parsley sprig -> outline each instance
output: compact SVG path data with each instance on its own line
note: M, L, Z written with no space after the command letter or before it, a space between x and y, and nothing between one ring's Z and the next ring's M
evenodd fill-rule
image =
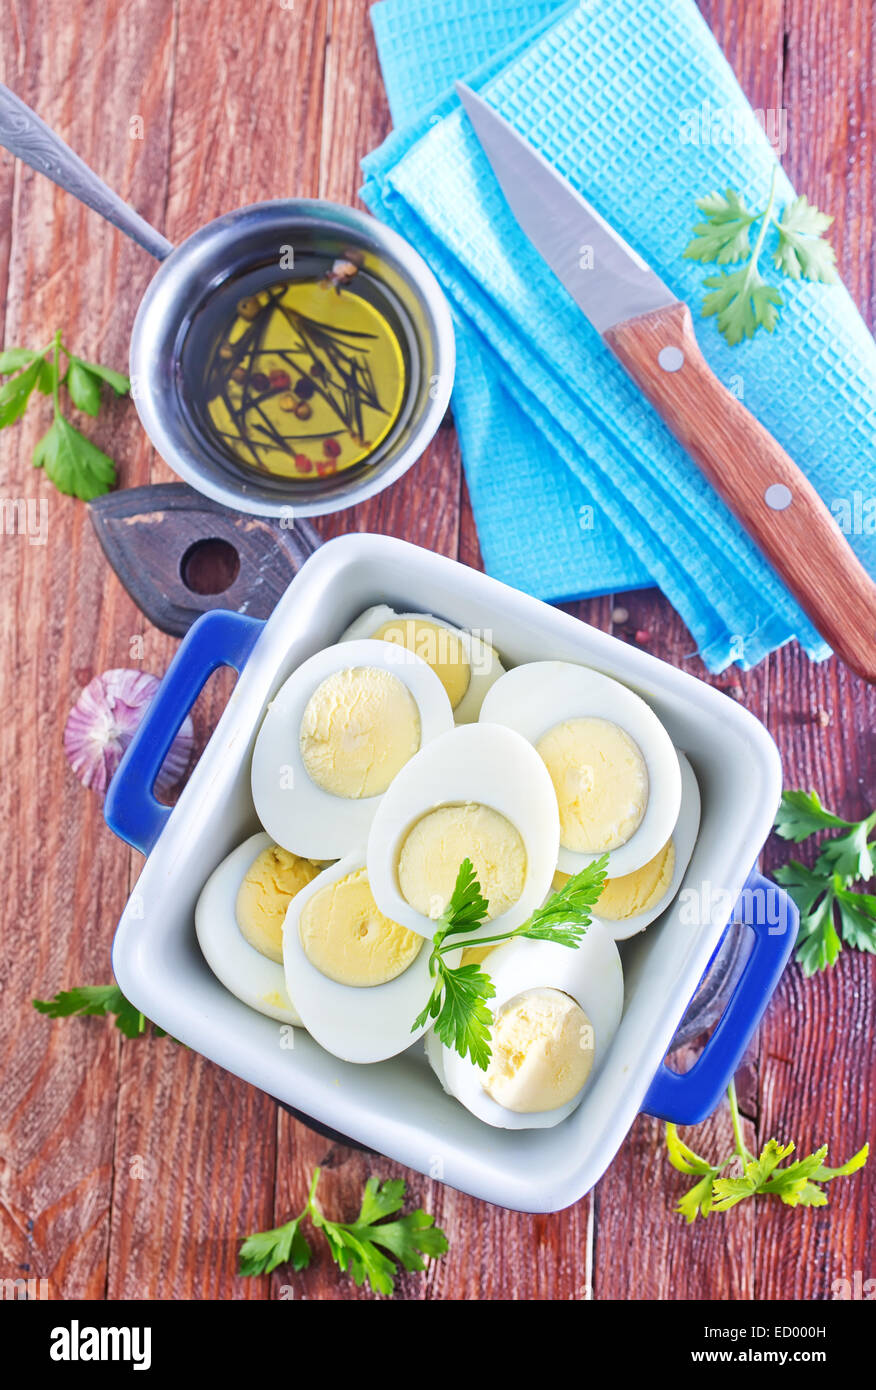
M444 957L451 952L504 942L517 937L553 942L571 948L578 948L590 923L590 911L599 898L605 880L608 856L604 855L573 876L519 927L492 936L463 939L483 923L489 904L483 896L471 861L467 858L461 863L454 889L433 939L429 970L434 983L429 1001L411 1028L415 1032L432 1018L439 1041L464 1057L468 1055L477 1066L486 1071L491 1057L490 1032L493 1018L487 1002L496 995L490 976L474 963L451 966Z
M43 467L53 484L63 493L88 501L110 490L117 480L114 462L70 423L62 412L60 390L64 385L75 408L93 417L99 414L102 384L108 384L118 397L131 389L128 377L107 367L81 359L63 345L59 331L42 351L11 347L0 351L0 377L9 377L0 387L0 430L22 418L35 389L52 398L54 419L52 424L36 445L33 454L34 467ZM66 364L62 370L62 357Z
M873 879L876 868L876 839L870 839L876 825L876 810L860 821L846 821L825 807L815 791L785 791L774 825L779 836L796 844L826 830L839 832L822 840L812 869L795 859L776 870L775 877L788 891L801 913L797 958L807 976L834 965L844 944L856 949L876 953L876 895L853 889L853 885Z
M801 196L793 200L778 217L774 215L777 167L773 173L767 204L761 211L750 211L742 196L731 187L698 200L696 205L706 218L693 226L693 237L683 252L684 258L721 265L739 264L739 269L707 276L703 283L710 291L702 305L702 316L716 316L718 327L731 346L753 336L760 326L773 333L784 301L778 289L763 278L759 264L767 232L771 226L777 231L777 245L772 257L775 267L790 280L807 279L829 284L837 280L834 249L823 235L834 220ZM752 246L749 235L757 223L761 223Z
M125 1037L133 1039L144 1036L150 1031L153 1036L163 1037L167 1035L164 1030L153 1024L124 996L116 984L75 987L67 991L61 991L50 1000L32 1000L37 1011L53 1018L92 1016L114 1017L115 1026Z
M674 1124L666 1124L666 1138L669 1160L678 1171L697 1177L697 1182L679 1200L676 1209L690 1223L713 1212L721 1213L751 1197L776 1197L789 1206L825 1206L829 1199L823 1185L839 1177L848 1176L865 1166L870 1146L865 1145L841 1167L831 1168L824 1164L829 1148L824 1144L810 1155L784 1166L779 1166L795 1152L795 1143L782 1144L771 1138L758 1158L745 1146L734 1082L730 1082L728 1093L735 1145L734 1151L717 1164L699 1155L683 1143ZM741 1171L735 1176L721 1176L733 1162Z
M280 1227L248 1236L242 1243L239 1254L239 1273L248 1277L271 1272L282 1264L290 1263L296 1272L308 1268L312 1258L312 1250L301 1225L308 1217L313 1227L325 1236L333 1260L360 1288L366 1280L373 1292L392 1296L398 1263L408 1272L426 1269L423 1257L438 1258L447 1252L449 1245L444 1232L434 1224L434 1217L419 1208L393 1221L386 1219L400 1211L404 1203L406 1183L400 1179L381 1180L372 1176L366 1182L359 1214L353 1223L332 1222L326 1217L315 1195L321 1171L318 1166L314 1171L306 1203L300 1214Z

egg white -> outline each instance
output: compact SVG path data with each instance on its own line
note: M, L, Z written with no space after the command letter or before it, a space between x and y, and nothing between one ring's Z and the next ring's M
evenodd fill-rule
M415 824L430 812L444 805L479 803L500 813L516 828L524 844L527 862L522 896L510 908L471 933L472 938L511 929L523 922L542 901L552 882L559 846L559 816L552 782L543 761L527 741L510 729L480 723L460 726L432 741L409 761L386 791L371 825L367 849L368 874L376 902L386 916L424 936L433 937L439 924L410 905L401 893L398 880L398 862L404 840Z
M449 623L431 614L423 613L399 612L384 604L369 608L347 628L340 638L341 642L370 637L384 625L393 621L422 620L445 629L458 638L469 666L470 676L468 687L454 711L454 719L457 724L477 721L482 704L488 690L506 672L498 654L492 646L478 635Z
M667 909L679 892L696 843L701 815L701 802L698 783L690 763L684 754L677 750L681 773L682 787L681 805L677 822L672 833L675 851L673 872L666 894L647 910L620 920L598 918L598 904L594 910L594 920L598 920L616 941L625 940L643 930Z
M621 961L615 942L601 923L591 922L579 947L572 949L555 943L518 938L494 949L480 968L492 979L496 994L489 1005L495 1017L505 1004L523 992L539 988L551 988L568 994L586 1014L594 1030L594 1062L587 1080L576 1096L557 1109L523 1114L498 1104L484 1089L485 1072L469 1059L442 1045L432 1029L426 1040L426 1054L442 1086L480 1120L495 1127L510 1129L546 1128L559 1124L577 1108L602 1066L621 1019L623 1004L623 977Z
M301 1026L301 1017L288 994L283 966L265 957L246 940L237 923L235 907L237 896L246 874L256 857L274 842L269 834L259 833L252 836L228 855L213 872L202 890L195 909L195 928L200 948L210 968L224 986L245 1004L263 1014L284 1023Z
M307 902L321 889L365 866L365 854L359 849L320 873L292 900L284 922L283 936L284 972L288 991L294 991L304 1025L313 1038L327 1051L347 1062L376 1063L403 1052L425 1033L427 1024L414 1031L411 1026L426 1006L433 985L429 973L430 941L424 941L416 958L404 972L384 984L363 987L344 985L327 977L310 962L300 941L300 916ZM457 964L461 953L452 952L451 963Z
M334 795L312 782L302 759L299 742L301 722L309 700L319 685L336 671L366 667L385 669L404 683L417 705L421 728L421 747L454 726L451 706L441 681L422 659L396 644L370 640L338 644L321 650L295 670L272 699L257 737L252 762L252 793L258 818L276 843L301 856L321 860L337 859L365 842L371 822L383 794L365 798L347 798Z
M489 691L481 708L480 722L503 725L515 730L534 746L551 728L567 720L591 717L602 718L619 726L636 742L646 765L648 778L648 801L641 823L626 843L610 852L608 877L617 877L634 871L649 861L668 840L677 821L681 803L681 775L677 753L665 728L646 702L623 684L590 668L563 661L543 661L524 664L506 673ZM597 853L579 852L560 846L557 867L571 875L601 856Z

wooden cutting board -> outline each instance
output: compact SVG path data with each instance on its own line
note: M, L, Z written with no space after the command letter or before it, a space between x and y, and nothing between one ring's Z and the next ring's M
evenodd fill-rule
M291 522L233 512L181 483L169 483L122 490L104 495L88 504L92 522L107 560L138 607L155 626L171 635L182 636L199 615L214 609L232 610L257 618L267 618L292 579L321 542L316 530L305 520Z

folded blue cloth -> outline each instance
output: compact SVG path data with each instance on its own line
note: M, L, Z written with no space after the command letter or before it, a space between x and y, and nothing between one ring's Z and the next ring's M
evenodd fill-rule
M603 513L598 510L588 489L570 469L547 458L544 437L505 387L480 334L455 313L458 364L453 407L485 568L494 576L550 602L653 585L651 574ZM459 75L491 62L564 8L569 0L397 0L385 0L372 8L371 15L394 125L402 130L424 115L426 127L441 116L433 108ZM378 190L367 193L373 210L378 211Z
M708 667L718 671L735 659L747 668L795 634L813 657L826 656L826 646L741 528L646 403L519 230L457 100L442 90L452 76L464 76L585 194L694 310L700 343L714 370L778 438L835 510L854 500L875 476L876 346L843 287L780 281L784 305L777 331L731 349L711 319L699 319L704 267L682 259L700 196L730 183L761 207L775 168L775 155L692 0L604 0L600 3L512 5L509 0L385 0L371 12L395 119L408 122L365 162L367 203L420 249L444 285L460 327L460 369L454 404L485 564L498 577L552 600L656 581L682 614ZM733 131L730 144L691 139L700 112ZM848 537L870 572L876 571L876 536L862 528ZM787 179L778 172L779 205L794 196ZM413 110L438 91L433 107L411 121Z

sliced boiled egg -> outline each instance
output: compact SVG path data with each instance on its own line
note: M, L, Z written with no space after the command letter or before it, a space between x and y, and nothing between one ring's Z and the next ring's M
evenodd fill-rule
M320 873L322 866L293 854L276 845L268 834L260 833L250 837L221 862L209 878L197 902L195 914L196 935L205 958L216 977L245 1004L279 1021L301 1026L301 1018L287 992L282 960L282 927L288 905L297 894Z
M670 838L650 861L631 873L606 880L593 914L617 941L626 939L643 930L668 908L679 892L696 843L700 820L701 806L699 789L693 769L684 754L678 752L683 787L679 816ZM559 889L570 876L558 870L554 877L553 889Z
M681 800L681 776L678 758L667 731L645 701L618 681L585 667L559 660L528 663L506 673L488 692L481 709L480 722L509 726L531 742L544 762L554 787L560 814L559 869L573 874L606 852L610 854L608 873L612 878L633 872L653 858L668 841L678 816Z
M456 723L476 722L484 698L491 685L505 672L496 650L479 635L456 627L430 614L400 613L383 604L367 609L342 635L340 641L369 638L395 643L415 653L427 662L442 682L452 706Z
M406 1050L426 1029L411 1030L430 996L429 944L420 936L388 918L379 910L372 893L362 851L350 854L320 874L292 900L284 925L283 952L287 989L297 1000L305 1027L322 1047L343 1060L359 1063L378 1062Z
M364 844L377 805L396 775L421 748L453 726L452 708L440 680L422 658L393 643L365 640L340 644L321 650L295 670L271 701L257 738L252 761L252 794L259 820L276 842L303 856L333 860Z
M493 982L496 997L492 1000L491 1059L486 1070L442 1045L432 1029L425 1042L428 1059L445 1090L485 1123L507 1129L542 1128L558 1124L574 1111L600 1068L619 1025L623 1006L623 978L620 957L610 933L600 924L592 921L579 947L572 949L555 943L518 938L492 950L481 967Z
M471 860L488 907L481 935L494 934L497 926L508 931L523 922L544 899L554 871L560 836L556 798L546 768L530 744L516 732L498 725L464 724L430 742L403 768L383 798L372 823L367 850L368 873L377 903L383 913L422 935L433 937L438 919L452 896L462 860Z
M609 932L615 940L623 940L643 930L669 907L679 892L696 843L701 813L701 802L698 784L689 760L677 749L682 781L681 809L672 834L651 861L629 874L606 879L598 902L592 914ZM482 963L493 947L469 948L463 954L463 963ZM558 869L553 876L552 891L559 891L571 876Z

